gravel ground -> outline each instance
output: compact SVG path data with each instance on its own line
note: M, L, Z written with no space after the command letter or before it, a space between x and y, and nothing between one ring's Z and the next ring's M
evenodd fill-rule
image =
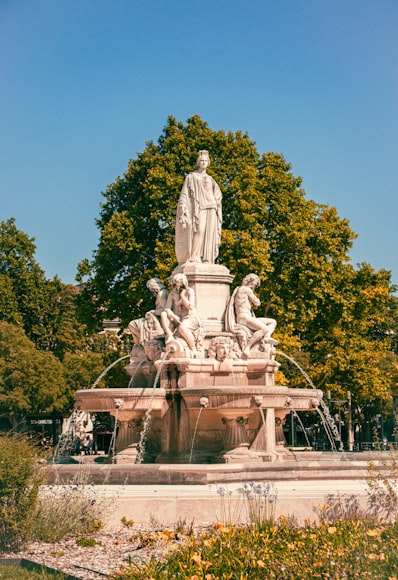
M172 529L150 529L146 527L134 525L131 529L125 526L115 529L107 529L89 536L97 542L94 546L79 546L76 542L76 538L68 538L56 543L33 542L22 552L0 553L0 559L23 558L45 566L58 570L82 580L95 580L107 578L111 572L115 572L122 567L127 567L130 560L141 561L154 555L158 558L165 556L171 545L175 546L183 542L183 537L175 533Z

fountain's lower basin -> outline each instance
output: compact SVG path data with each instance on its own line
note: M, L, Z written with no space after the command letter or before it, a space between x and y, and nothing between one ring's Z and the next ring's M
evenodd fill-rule
M144 463L206 463L229 463L278 461L288 458L290 454L286 448L283 432L283 423L290 410L303 411L316 409L322 396L321 391L312 389L292 389L282 386L241 386L220 385L208 387L191 386L180 389L151 388L91 389L77 391L75 395L77 403L84 412L108 412L117 419L118 431L116 446L116 463L134 463L137 457L137 450L145 423L148 423L148 431L145 435L146 447Z

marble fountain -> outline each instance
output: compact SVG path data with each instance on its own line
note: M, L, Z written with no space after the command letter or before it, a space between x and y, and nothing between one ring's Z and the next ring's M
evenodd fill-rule
M292 411L318 411L323 404L322 392L315 388L291 388L277 384L277 342L272 335L276 326L276 320L254 314L261 304L255 292L261 279L251 272L231 291L234 277L226 267L216 262L221 241L221 193L216 181L205 172L210 162L207 150L198 154L197 169L186 177L177 206L175 241L177 266L169 277L170 290L157 278L148 279L147 287L155 299L154 309L128 324L134 344L126 370L126 388L89 388L75 392L76 407L87 413L110 413L116 420L114 454L107 465L91 465L93 481L153 483L222 481L248 479L271 479L272 475L296 478L303 472L303 462L298 470L298 458L286 446L283 430L284 419ZM305 460L319 474L319 453L306 454ZM344 454L336 453L333 462L341 462Z

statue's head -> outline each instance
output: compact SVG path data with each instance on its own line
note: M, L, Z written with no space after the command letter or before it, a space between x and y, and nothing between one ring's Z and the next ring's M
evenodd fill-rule
M253 273L249 273L244 279L243 278L242 285L251 287L252 289L256 288L260 286L260 280L259 276Z
M173 287L188 288L188 280L185 274L180 273L173 275L171 282Z
M148 280L146 284L147 288L152 292L158 292L166 287L163 284L160 279L155 277Z
M207 161L207 166L210 166L210 159L209 152L206 150L201 150L198 152L197 161L197 165L199 168L199 161L202 159L206 159Z
M213 338L209 344L208 353L209 358L214 358L219 361L223 362L226 358L230 358L230 355L233 349L233 340L229 337L222 336Z

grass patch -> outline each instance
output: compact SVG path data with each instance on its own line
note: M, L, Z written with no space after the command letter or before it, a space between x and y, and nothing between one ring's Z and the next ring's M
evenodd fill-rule
M0 564L0 578L3 580L64 580L68 577L60 572L50 572L45 568L37 566L36 569L28 568L22 565L16 564L4 565L6 564Z

